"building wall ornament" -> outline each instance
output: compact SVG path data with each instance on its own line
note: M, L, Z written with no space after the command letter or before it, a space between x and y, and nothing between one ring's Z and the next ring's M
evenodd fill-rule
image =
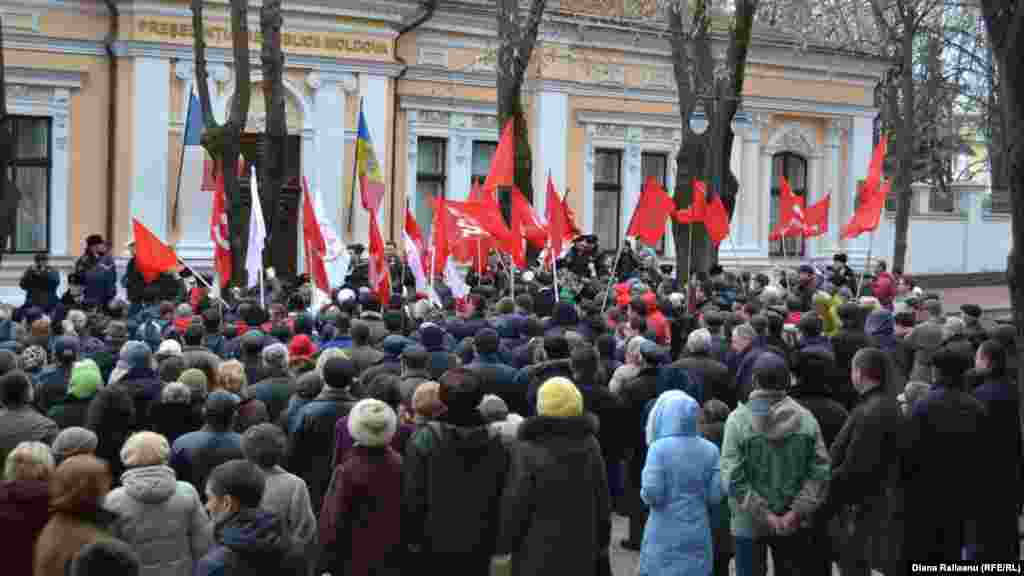
M779 152L788 151L798 153L808 159L821 156L821 152L818 148L813 128L809 127L797 122L791 122L783 125L774 131L765 148L767 153L773 155Z
M448 52L447 48L427 45L418 47L417 60L417 64L423 66L431 66L435 67L448 68Z

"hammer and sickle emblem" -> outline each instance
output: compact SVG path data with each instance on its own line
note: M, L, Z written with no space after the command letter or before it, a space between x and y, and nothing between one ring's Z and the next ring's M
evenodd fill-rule
M228 223L226 214L222 213L220 216L220 221L213 224L212 229L216 244L221 248L228 251L230 248L229 244L226 238Z

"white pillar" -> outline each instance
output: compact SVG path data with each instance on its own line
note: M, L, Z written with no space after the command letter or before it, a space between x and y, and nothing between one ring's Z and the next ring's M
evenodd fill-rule
M51 139L51 203L49 208L51 221L50 226L50 254L56 256L70 255L79 248L69 241L69 221L68 198L70 179L70 166L68 152L72 145L70 141L69 109L71 100L71 90L64 88L58 88L54 90L52 101L55 111L52 122Z
M671 197L675 198L676 174L676 160L679 149L677 144L668 156L666 168L666 190ZM673 226L674 220L670 214L666 221L665 243L664 258L671 260L674 264L676 253Z
M759 200L764 194L760 171L761 139L762 123L754 121L743 135L742 144L743 148L741 184L739 203L736 212L739 219L733 228L736 234L736 248L757 246L758 242Z
M138 219L160 239L167 240L168 206L168 140L170 85L170 61L166 59L143 57L137 57L135 61L134 73L133 128L133 157L131 189L129 203L131 216Z
M359 78L359 87L361 99L361 103L382 175L386 184L390 182L387 170L387 156L388 146L386 126L387 102L386 77L366 74L361 74ZM353 242L368 245L369 227L368 215L362 207L358 198L355 198L355 214L353 230ZM378 215L378 223L381 227L382 235L386 236L384 229L387 223L383 220L384 206L387 202L386 198Z
M542 91L535 95L536 111L535 117L536 125L532 128L536 144L533 156L533 185L534 193L533 204L538 215L544 216L546 212L546 185L549 172L559 194L565 194L566 178L566 162L568 129L568 97L565 93Z
M343 223L347 217L347 206L343 206L343 200L347 191L344 188L344 170L351 170L345 159L345 133L346 103L344 88L346 82L352 84L356 80L350 75L335 76L315 73L307 76L307 83L313 90L313 113L315 117L314 126L314 157L308 159L311 164L315 162L314 177L310 184L313 189L319 189L324 209L324 216L335 229L340 229L339 224ZM362 210L358 197L353 199L356 211Z
M846 223L841 220L842 209L845 204L842 186L842 181L840 151L840 140L845 124L839 120L833 120L828 123L825 148L826 160L826 182L824 190L824 194L831 194L831 200L829 214L829 233L820 239L819 247L839 251L841 228Z
M446 197L453 200L461 201L467 199L469 193L472 168L472 139L467 131L468 118L460 114L451 114L449 124L449 136L447 144L446 159L447 163L446 172Z
M853 118L853 127L849 135L848 148L849 160L848 164L847 199L848 212L842 215L844 219L848 219L852 214L856 206L857 181L866 178L872 153L873 143L873 120L869 117L859 116ZM865 256L869 242L869 234L863 234L858 238L848 242L847 252L851 253L857 253L858 257Z
M417 186L418 146L418 138L416 128L418 114L416 110L405 109L406 121L406 158L399 158L398 161L406 161L406 177L404 193L397 196L408 203L408 210L415 216L418 201ZM422 228L429 223L416 222Z
M593 138L595 127L592 125L584 125L585 139L583 158L584 163L583 178L583 200L582 229L585 234L594 234L594 164L595 160Z
M622 163L622 188L620 204L621 213L620 218L620 231L619 238L621 242L624 238L640 196L642 181L640 135L640 129L636 127L628 127Z
M808 166L806 188L805 207L809 207L823 197L825 193L822 189L822 156L819 152L808 158ZM806 241L806 259L812 259L816 257L820 254L819 243L816 239L811 239Z
M760 256L768 258L770 250L770 244L768 239L770 211L772 167L772 157L769 151L762 147L760 157L760 186L757 196L757 221L756 234L754 242L758 248L757 252Z

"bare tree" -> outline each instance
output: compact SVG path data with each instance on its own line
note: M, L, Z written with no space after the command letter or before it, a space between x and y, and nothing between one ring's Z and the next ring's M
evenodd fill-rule
M248 9L247 0L231 0L231 20L233 57L235 65L235 93L232 98L227 120L224 124L219 124L214 117L208 81L205 34L203 15L203 0L191 0L196 76L204 126L202 145L218 164L223 173L225 195L229 208L229 243L231 248L233 265L232 279L237 282L244 277L245 235L247 231L243 229L241 216L243 205L236 168L241 148L241 138L247 119L251 94L251 78L249 54Z
M497 103L499 127L503 128L508 119L514 120L516 140L516 155L515 184L527 198L532 198L532 158L529 146L527 122L524 113L521 96L522 85L531 59L546 6L546 0L531 0L528 12L525 16L521 14L519 0L497 0L497 25L500 44L497 55Z
M14 244L14 226L19 198L19 194L13 182L8 179L8 166L13 155L13 136L7 111L6 98L6 79L4 69L5 63L3 45L3 21L0 17L0 206L4 210L3 215L0 219L0 263L9 246Z
M712 52L713 32L712 28L713 4L710 0L696 0L692 15L688 13L689 1L670 2L667 8L668 34L677 89L683 143L676 158L676 175L674 197L678 207L688 206L692 199L692 180L705 176L717 190L730 213L734 210L739 181L729 168L734 137L731 123L741 103L747 58L755 16L758 11L759 0L737 0L732 11L728 34L728 47L723 59L717 62ZM707 269L717 258L702 224L673 224L677 269L683 272ZM701 100L710 126L703 135L694 134L689 127L689 117Z
M1007 174L1010 187L1010 200L1013 243L1007 264L1007 269L1014 320L1017 331L1017 357L1024 351L1024 270L1024 175L1024 71L1020 65L1024 38L1024 6L1019 1L1003 0L982 0L981 5L998 76L999 98L1002 104L1000 129L1002 133ZM1024 388L1024 363L1018 362L1018 384Z
M260 13L260 21L262 36L261 56L263 75L263 92L266 112L264 134L260 147L262 180L260 190L264 207L270 206L271 218L263 218L269 227L268 236L271 240L271 262L279 270L283 270L289 252L294 250L294 244L276 236L286 231L282 225L281 215L287 216L287 212L281 209L281 194L285 181L288 157L285 91L283 82L284 56L281 45L281 32L283 21L281 10L281 0L264 0Z

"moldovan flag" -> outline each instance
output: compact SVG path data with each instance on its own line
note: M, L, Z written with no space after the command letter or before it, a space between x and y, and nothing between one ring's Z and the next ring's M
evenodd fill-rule
M428 294L429 284L424 267L423 259L426 251L421 231L411 211L406 210L406 215L403 233L403 238L407 264L415 280L417 293Z
M143 276L147 283L155 281L162 273L175 271L178 267L178 261L175 251L166 245L141 223L133 217L133 230L135 246L135 266Z
M218 280L218 284L221 288L230 282L232 274L232 255L230 250L228 221L225 206L224 180L222 171L216 171L215 182L215 188L213 195L211 221L211 239L214 244L214 267Z
M828 225L830 205L830 193L820 200L806 209L805 214L805 220L803 234L806 238L811 238L823 235L828 232Z
M375 213L371 212L370 216L369 245L369 269L368 273L370 289L376 293L382 306L387 306L391 290L389 269L385 255L384 244Z
M361 106L360 110L357 139L357 148L356 173L358 174L362 206L372 215L376 215L381 204L385 191L385 184L380 165L377 160L364 112Z
M313 204L307 181L304 176L303 181L303 230L306 255L310 268L310 274L317 288L326 293L330 293L330 287L324 262L327 247Z
M180 162L180 171L173 201L171 229L178 230L180 224L181 198L182 194L189 196L199 194L203 184L205 163L205 152L201 145L201 136L203 129L200 104L194 91L190 96L187 109L183 145Z
M650 246L656 246L665 231L665 220L676 208L673 200L653 177L648 177L645 184L631 218L629 227L626 233L626 237L634 237Z

